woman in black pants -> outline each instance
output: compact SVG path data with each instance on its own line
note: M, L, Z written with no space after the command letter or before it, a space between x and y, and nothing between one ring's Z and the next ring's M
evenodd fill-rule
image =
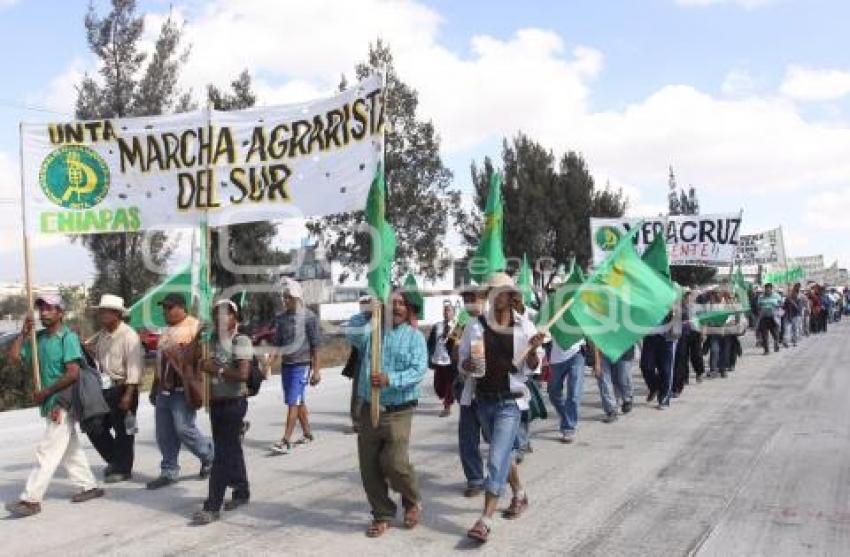
M194 524L208 524L218 519L223 505L225 510L232 510L249 501L250 493L241 441L242 423L247 411L247 387L253 355L253 347L249 337L237 333L238 306L230 300L224 300L217 303L214 308L215 328L212 339L212 357L201 362L202 370L210 376L211 395L210 414L214 446L214 457L209 482L208 497L203 506L193 517ZM233 487L232 500L223 504L227 487Z

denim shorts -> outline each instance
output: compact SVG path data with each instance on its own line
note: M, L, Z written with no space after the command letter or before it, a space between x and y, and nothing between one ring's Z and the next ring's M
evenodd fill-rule
M283 364L281 372L281 379L285 404L289 406L297 406L305 403L305 399L306 387L308 383L310 366L306 364Z

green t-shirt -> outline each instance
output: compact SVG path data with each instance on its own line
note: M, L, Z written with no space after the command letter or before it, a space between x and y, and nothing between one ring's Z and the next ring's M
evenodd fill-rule
M38 354L42 388L46 388L57 382L65 374L65 364L72 362L82 362L82 350L78 336L64 325L56 334L49 335L46 330L42 330L37 333ZM46 416L57 403L58 393L48 398L41 406L41 415ZM31 342L26 338L22 348L22 357L28 366L32 365L31 348Z
M219 366L229 368L234 366L239 360L253 360L253 346L249 336L238 334L228 339L219 339L214 334L214 359ZM213 377L211 383L212 396L216 398L231 398L246 395L246 382L227 382L223 378Z
M781 305L781 298L777 293L773 293L770 295L762 295L758 300L758 305L761 317L773 317L775 310Z

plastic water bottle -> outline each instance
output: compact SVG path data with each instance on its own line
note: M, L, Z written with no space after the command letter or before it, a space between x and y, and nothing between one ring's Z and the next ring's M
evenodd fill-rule
M475 378L480 378L484 376L486 371L485 350L483 332L477 329L471 341L470 350L470 357L474 365L475 369L470 375Z
M124 424L127 435L134 435L138 433L137 423L135 414L131 412L127 412L125 416Z

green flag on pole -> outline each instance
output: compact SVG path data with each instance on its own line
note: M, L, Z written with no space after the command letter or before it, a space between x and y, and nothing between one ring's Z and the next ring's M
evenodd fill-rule
M496 172L491 176L490 185L485 210L485 222L479 245L470 262L470 274L477 283L484 284L492 273L506 270L507 263L503 248L503 206L501 190L501 176Z
M565 281L556 291L548 296L546 301L542 306L536 320L538 326L545 324L554 316L561 307L569 301L584 281L584 277L581 268L573 261L570 272ZM584 338L584 334L568 312L548 331L561 348L567 349Z
M656 234L654 238L642 255L642 260L649 266L662 276L669 281L671 280L671 275L668 258L666 240L663 234Z
M386 219L386 187L383 167L379 164L368 194L366 210L366 220L371 232L371 254L370 269L367 274L368 286L375 297L385 303L389 297L390 289L392 263L395 257L396 245L395 233Z
M424 298L412 273L409 273L406 278L404 284L404 290L407 294L410 301L418 308L417 313L417 318L420 320L424 319Z
M533 282L533 278L532 271L528 262L527 255L523 254L522 263L519 272L517 284L519 290L522 296L523 305L529 305L534 301Z
M471 316L468 312L465 307L461 307L457 313L456 322L457 326L463 328L467 325L471 318Z
M213 291L210 281L209 256L207 252L208 243L207 238L209 233L206 217L204 217L199 228L199 243L197 273L195 285L197 297L197 317L203 323L207 323L211 322L213 295Z
M192 267L189 265L168 277L160 284L150 289L137 301L128 310L129 325L135 329L161 328L167 326L162 310L159 304L166 295L175 292L183 295L189 305L192 297Z
M581 286L575 294L575 302L566 313L595 345L612 361L616 361L636 342L648 334L661 323L677 299L677 290L670 281L662 277L641 259L634 250L633 237L641 226L637 226L623 237L609 256Z
M744 311L750 311L749 294L748 296L749 289L742 273L741 265L739 264L733 277L731 282L732 288L732 292L736 297L741 306Z

